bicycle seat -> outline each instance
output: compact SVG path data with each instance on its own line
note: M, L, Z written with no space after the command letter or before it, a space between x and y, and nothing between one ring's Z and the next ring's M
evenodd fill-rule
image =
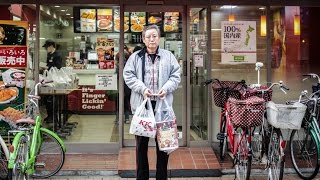
M26 124L30 124L35 125L35 120L34 120L30 118L23 118L18 120L17 119L16 124L22 124L20 123Z

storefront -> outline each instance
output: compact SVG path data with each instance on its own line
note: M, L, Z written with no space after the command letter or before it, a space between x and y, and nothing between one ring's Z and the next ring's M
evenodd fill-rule
M237 81L245 79L248 84L256 83L257 79L254 63L259 62L264 62L261 77L261 83L283 80L292 90L289 96L285 97L278 91L274 91L274 98L279 101L296 97L305 83L296 83L300 78L302 73L319 71L316 60L317 56L314 49L316 43L315 30L308 28L312 20L320 16L317 12L317 7L320 3L312 2L306 2L303 7L297 1L287 4L281 1L264 1L260 3L247 1L230 4L230 2L202 1L134 1L126 1L84 1L77 4L70 1L65 1L61 4L54 1L43 1L25 4L4 4L0 6L4 13L0 16L0 20L9 20L18 19L28 21L29 29L27 42L30 62L28 73L28 83L39 79L39 74L44 75L42 69L46 68L47 51L42 46L48 40L52 40L61 47L57 49L61 54L63 62L63 72L49 72L49 78L58 82L54 91L47 88L42 90L42 95L54 95L55 101L59 106L54 109L55 123L53 129L63 138L71 152L117 152L120 147L126 147L135 146L134 136L129 134L129 128L130 124L125 121L128 110L125 99L126 94L122 74L125 58L138 46L143 46L141 31L145 25L156 24L161 28L161 38L160 47L169 50L174 54L182 68L181 76L182 80L174 95L173 107L177 117L178 129L182 133L182 137L179 141L180 146L211 146L216 140L216 135L219 130L219 119L220 109L213 104L211 89L203 86L202 82L211 77L224 80ZM301 35L293 35L293 16L299 14L301 18ZM41 110L42 116L47 117L47 112L44 101ZM247 45L239 46L234 42L247 41ZM63 73L72 75L68 79L64 79ZM50 122L44 122L44 126L52 126ZM150 141L150 145L154 145L154 141ZM129 119L133 118L130 112ZM249 31L246 27L251 27Z

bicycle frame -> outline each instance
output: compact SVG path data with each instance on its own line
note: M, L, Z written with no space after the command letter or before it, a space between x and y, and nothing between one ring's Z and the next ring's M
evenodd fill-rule
M9 151L1 135L0 136L0 145L2 148L6 157L6 159L9 159Z
M39 116L37 116L35 125L32 129L32 139L30 143L29 156L29 157L26 162L23 166L22 168L26 174L30 175L34 173L35 171L35 167L34 169L37 154L39 153L41 145L43 141L42 137L40 132L42 131L46 132L54 137L62 146L64 152L66 152L66 148L63 141L53 132L45 128L41 128L41 120ZM11 153L9 158L8 167L9 169L13 169L14 164L17 157L17 148L20 138L24 135L29 135L25 131L21 131L16 134L11 146L15 147L13 153Z
M310 123L309 121L308 129L313 136L316 137L318 138L315 138L317 144L320 144L320 131L317 121L316 116L313 116L312 114L311 121ZM320 146L318 146L319 148L317 149L317 153L319 153L318 156L318 161L320 161ZM304 149L303 147L302 149Z

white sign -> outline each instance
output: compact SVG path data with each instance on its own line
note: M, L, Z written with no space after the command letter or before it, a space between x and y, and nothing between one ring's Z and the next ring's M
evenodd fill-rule
M203 55L194 55L194 66L197 67L203 67L204 66L203 61L204 58Z
M256 58L257 60L256 53L256 21L233 21L235 22L227 21L222 21L221 24L221 64L237 64L252 63L256 63Z
M95 89L100 90L117 90L117 75L115 74L96 74L96 84Z

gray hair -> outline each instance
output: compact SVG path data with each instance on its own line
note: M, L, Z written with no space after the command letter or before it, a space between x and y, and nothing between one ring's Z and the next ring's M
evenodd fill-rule
M145 26L144 30L142 32L142 36L144 39L146 31L151 29L155 29L157 31L159 38L161 35L160 30L158 26L153 24L154 25Z

